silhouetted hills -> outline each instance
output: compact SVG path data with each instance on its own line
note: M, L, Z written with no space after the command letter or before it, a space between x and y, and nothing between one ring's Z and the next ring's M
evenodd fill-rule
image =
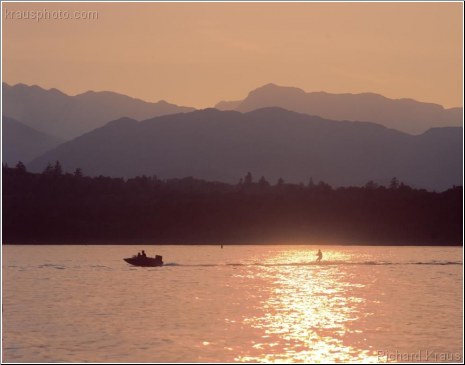
M6 163L11 166L15 165L20 161L27 163L63 142L64 141L60 139L35 130L11 118L3 116L2 119L2 162Z
M38 86L31 86L19 84L13 86L3 83L3 113L37 130L66 139L72 138L101 126L110 120L126 116L135 119L140 120L168 114L190 111L194 108L182 107L162 101L155 103L148 102L112 92L98 92L90 91L74 96L69 96L56 89L46 90Z
M262 176L273 182L280 178L290 182L307 182L311 176L315 182L322 180L335 186L361 185L370 180L386 184L394 177L414 187L442 190L455 185L462 185L462 128L436 128L417 137L372 123L362 122L333 121L276 108L264 108L246 113L209 109L154 118L140 122L127 118L120 119L63 144L32 162L28 167L34 171L42 171L47 164L59 160L66 171L82 168L85 174L124 177L143 175L156 175L162 178L192 176L196 178L228 182L235 182L249 170L256 179Z
M266 107L280 107L293 111L335 120L365 121L378 123L387 127L414 134L422 133L433 127L462 126L463 108L456 108L446 109L437 104L420 102L410 99L390 99L376 93L348 94L334 94L323 92L306 92L296 87L284 87L273 84L268 84L250 92L243 101L221 102L217 104L217 108L223 110L234 110L245 112Z

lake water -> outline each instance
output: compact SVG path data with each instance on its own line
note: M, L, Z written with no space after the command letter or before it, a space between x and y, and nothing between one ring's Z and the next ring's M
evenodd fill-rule
M460 361L463 356L462 318L463 252L462 247L264 246L169 246L77 246L3 246L3 361L10 362L331 362ZM134 268L122 260L143 249L151 256L162 254L166 265L158 268ZM315 264L315 256L318 247L323 251L323 263Z

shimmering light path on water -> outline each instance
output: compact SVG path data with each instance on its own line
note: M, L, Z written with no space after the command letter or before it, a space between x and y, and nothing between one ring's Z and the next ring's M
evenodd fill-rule
M419 354L427 361L442 360L437 355L462 356L462 248L421 247L305 246L225 246L222 250L217 246L3 246L3 361L58 362L65 361L126 362L381 362L401 360L399 355ZM160 268L133 268L121 260L143 249L152 256L156 253L164 256L165 266ZM315 264L317 248L323 251L323 263Z

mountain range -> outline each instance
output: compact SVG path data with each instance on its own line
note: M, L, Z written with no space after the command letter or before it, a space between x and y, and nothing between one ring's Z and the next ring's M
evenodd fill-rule
M3 115L13 118L30 127L44 133L64 139L71 139L101 126L109 121L122 117L128 117L140 120L168 114L191 111L195 109L193 108L179 106L162 101L155 103L148 102L117 93L107 91L99 92L90 91L74 96L68 95L56 89L46 90L38 86L30 86L22 84L12 86L2 83Z
M334 94L323 92L307 92L294 87L285 87L272 84L267 84L250 92L244 100L219 102L215 107L220 110L232 110L247 112L266 107L280 107L288 110L334 120L364 121L376 123L411 134L420 134L434 127L463 126L463 108L458 107L447 109L438 104L420 102L412 99L390 99L378 94L371 93L353 94ZM3 101L3 115L10 117L39 131L65 139L70 139L104 125L109 121L124 117L140 120L171 114L193 111L195 108L179 106L162 101L155 103L145 101L109 91L96 92L89 91L72 97L56 89L46 90L40 87L17 84L13 86L2 83Z
M438 104L420 102L412 99L390 99L378 94L372 93L350 94L334 94L323 92L306 92L296 87L285 87L272 84L268 84L250 92L244 100L234 101L222 101L214 107L221 110L234 110L242 112L247 112L266 107L279 107L289 110L334 120L342 120L374 122L404 132L414 134L420 134L435 127L461 126L463 119L463 108L454 108L446 109Z
M441 190L462 184L462 128L456 127L433 128L419 135L413 135L368 122L335 121L273 107L260 109L245 113L208 109L156 117L139 122L130 118L120 118L70 141L64 143L31 162L27 167L33 171L41 171L49 163L59 160L65 170L70 171L80 167L86 175L105 175L119 177L127 177L139 175L156 175L162 178L191 176L208 180L235 182L249 171L256 179L264 175L272 183L281 178L290 182L307 182L311 177L315 182L322 180L334 186L361 185L371 180L385 185L394 177L414 187Z

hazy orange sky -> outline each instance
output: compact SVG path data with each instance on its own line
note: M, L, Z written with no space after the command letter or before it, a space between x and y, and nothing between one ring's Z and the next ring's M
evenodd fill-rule
M392 98L410 97L422 101L439 103L447 107L462 106L463 3L158 3L8 3L2 2L3 50L3 81L12 84L18 83L37 84L46 88L55 87L69 94L75 94L90 90L111 90L150 101L166 100L177 104L198 107L209 107L221 100L242 99L251 90L267 83L299 87L307 91L348 92L376 92ZM98 20L38 20L11 19L11 11L24 10L81 10L98 12Z

